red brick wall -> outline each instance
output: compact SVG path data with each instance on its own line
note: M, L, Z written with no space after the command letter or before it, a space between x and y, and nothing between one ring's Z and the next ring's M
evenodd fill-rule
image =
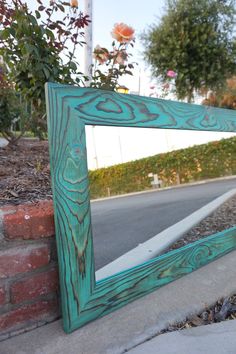
M54 235L53 209L51 201L43 201L33 204L27 204L16 206L7 206L0 209L0 340L57 319L60 315L58 294L59 296L58 272L56 254L56 247Z

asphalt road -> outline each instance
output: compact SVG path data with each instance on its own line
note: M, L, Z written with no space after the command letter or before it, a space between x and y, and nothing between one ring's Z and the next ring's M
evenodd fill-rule
M97 270L133 248L149 239L163 230L177 222L229 190L236 187L236 179L230 180L223 180L204 184L154 192L94 202L91 204L92 214L93 236L95 255L95 265Z

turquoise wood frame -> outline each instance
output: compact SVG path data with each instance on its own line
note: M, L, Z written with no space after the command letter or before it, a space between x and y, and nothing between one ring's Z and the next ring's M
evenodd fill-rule
M132 95L128 95L88 88L80 88L49 83L46 88L48 125L52 182L60 279L63 321L64 330L68 333L90 321L106 314L208 263L231 251L236 248L236 227L224 231L165 254L128 270L97 282L95 280L94 261L91 220L85 133L85 125L161 128L236 132L236 111L228 110Z

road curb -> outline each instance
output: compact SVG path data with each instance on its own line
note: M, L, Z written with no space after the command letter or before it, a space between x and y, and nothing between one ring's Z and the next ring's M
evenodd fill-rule
M141 244L123 255L107 265L103 267L96 272L96 279L97 281L105 278L133 267L141 264L164 252L169 246L179 239L187 232L209 215L212 213L221 205L234 195L236 194L236 189L232 189L204 206L188 216L153 237L147 241Z
M195 182L182 184L171 186L166 187L158 189L150 189L142 191L129 193L100 198L91 200L91 203L109 200L119 198L129 197L131 196L140 195L148 193L152 193L165 191L167 190L181 188L198 185L214 182L224 180L236 179L236 175L231 175L233 176L227 176L209 179L199 181Z

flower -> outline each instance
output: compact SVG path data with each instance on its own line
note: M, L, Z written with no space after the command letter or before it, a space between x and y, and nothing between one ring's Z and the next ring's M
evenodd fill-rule
M167 72L167 76L171 78L175 78L177 75L177 73L176 72L172 70L168 70Z
M78 0L71 0L70 2L70 6L73 8L78 8Z
M126 51L124 50L120 50L120 51L116 49L115 48L114 52L112 52L113 57L115 58L114 62L115 64L124 65L128 58L128 55Z
M105 48L103 48L98 45L94 48L93 55L94 59L100 63L98 64L102 64L106 62L109 58L109 53L107 49Z
M118 23L116 24L115 24L113 29L111 33L112 37L121 43L127 43L131 42L134 38L134 29L123 23Z
M129 57L128 48L129 46L133 47L134 35L134 30L130 27L123 23L119 23L114 25L111 34L116 40L112 40L112 49L110 50L99 45L96 46L93 51L93 57L96 61L92 66L92 79L90 83L90 87L99 88L114 91L119 85L118 81L121 76L126 75L132 75L133 63L128 63Z
M169 83L165 83L163 86L164 91L165 90L168 90L170 88L170 84Z

